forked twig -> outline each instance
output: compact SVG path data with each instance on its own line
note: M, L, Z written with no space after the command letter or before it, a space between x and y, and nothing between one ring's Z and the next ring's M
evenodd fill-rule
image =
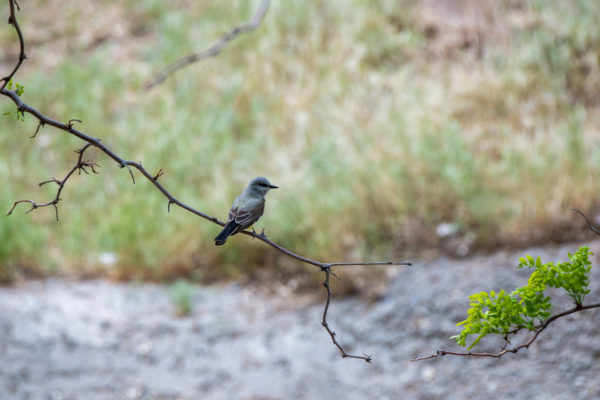
M31 203L31 208L25 213L28 213L36 209L50 206L54 206L57 222L59 219L58 209L57 205L60 200L60 196L65 185L65 184L76 170L80 174L82 171L87 174L89 174L86 168L90 168L94 174L99 173L95 170L100 166L98 164L83 160L83 153L93 145L88 142L84 147L76 151L79 155L76 163L63 179L59 181L58 179L54 178L39 183L38 186L42 186L48 183L55 183L58 185L58 189L54 198L54 199L46 203L39 204L32 200L20 200L15 202L7 215L8 216L12 214L18 204L25 203Z
M334 345L338 348L343 358L350 358L363 359L368 363L372 363L372 355L364 353L360 356L349 354L345 351L341 345L337 342L336 337L336 332L331 329L328 324L327 319L327 315L330 303L331 296L332 294L329 282L330 282L330 276L334 273L331 271L331 267L326 267L321 269L325 274L325 278L322 284L326 290L327 295L321 324L323 326L330 336Z

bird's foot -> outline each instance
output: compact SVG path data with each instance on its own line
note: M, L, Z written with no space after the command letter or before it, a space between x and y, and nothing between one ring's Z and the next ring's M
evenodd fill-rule
M259 238L263 239L267 239L267 235L264 232L264 227L261 232L258 236L259 236Z
M266 239L267 237L265 233L264 232L264 227L262 230L260 234L253 228L255 227L251 227L253 235L252 238L255 239L253 238L257 237L261 239Z

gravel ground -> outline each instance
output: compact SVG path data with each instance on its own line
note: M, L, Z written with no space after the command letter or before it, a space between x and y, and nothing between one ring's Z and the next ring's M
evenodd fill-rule
M429 354L440 348L457 349L447 337L457 332L454 323L464 319L468 295L480 290L509 289L525 284L528 273L513 268L522 252L503 252L459 260L440 259L415 263L415 267L399 269L384 297L373 303L353 297L334 298L329 321L348 351L373 353L374 364L341 358L319 323L323 305L314 298L292 294L270 295L256 288L236 285L193 287L194 310L190 317L176 317L167 287L161 285L56 279L23 282L14 287L0 288L0 399L322 399L596 399L600 398L600 311L596 309L571 315L553 323L530 349L498 359L447 357L412 363L411 357ZM577 248L578 243L554 247L529 249L526 253L542 256L543 261L562 260ZM587 302L600 302L600 269L595 255L591 289ZM558 294L557 310L570 308L571 304ZM491 340L478 350L491 350L499 343ZM600 255L600 240L589 246Z

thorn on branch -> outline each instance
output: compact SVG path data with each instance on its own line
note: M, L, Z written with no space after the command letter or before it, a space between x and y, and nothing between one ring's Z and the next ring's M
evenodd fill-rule
M98 168L102 167L98 164L94 163L89 163L89 165L88 165L91 169L94 174L99 174L99 172L94 168Z
M41 187L46 184L49 183L55 183L60 186L62 185L62 182L53 177L52 179L45 181L39 183L38 186Z
M171 200L169 200L168 205L168 212L170 212L171 204L175 203Z
M83 161L85 162L80 162L77 167L78 169L78 175L80 175L82 170L85 174L89 174L89 173L86 169L86 168L90 168L94 174L99 174L99 172L97 172L95 168L100 168L100 165L99 165L95 163L91 163L88 161Z
M55 210L56 221L58 222L59 221L59 217L58 208L55 202L54 204L52 204ZM61 199L56 200L58 201Z
M131 177L132 179L133 184L135 184L135 179L132 171L130 167L131 166L127 166L128 169Z
M42 120L40 120L38 125L33 135L29 137L32 139L35 138L38 133L40 129L41 128L45 126L45 122Z
M75 122L82 123L82 121L78 119L70 119L67 124L68 128L71 129L73 128L73 123Z
M157 181L159 177L163 176L164 174L164 172L162 168L161 167L155 176L154 174L153 180Z

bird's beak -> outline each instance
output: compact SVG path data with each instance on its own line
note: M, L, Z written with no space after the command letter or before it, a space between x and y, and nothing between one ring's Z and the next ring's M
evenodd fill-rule
M279 186L272 185L268 186L272 189L277 189L278 187Z

